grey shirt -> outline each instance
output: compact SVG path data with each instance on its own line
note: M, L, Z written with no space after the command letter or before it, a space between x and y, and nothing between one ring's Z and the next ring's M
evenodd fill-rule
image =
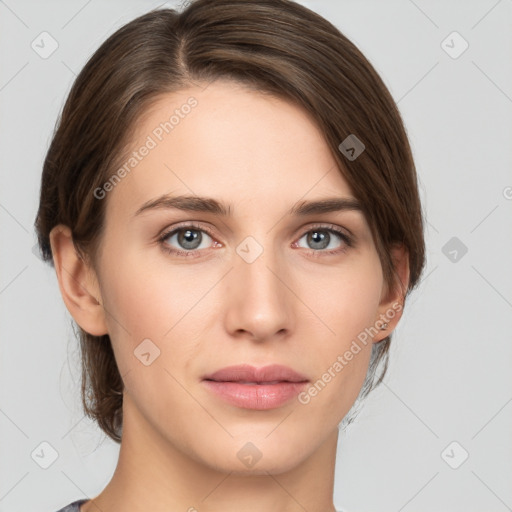
M63 508L57 511L58 512L80 512L79 509L80 505L89 500L87 499L81 499L71 503ZM340 511L338 512L342 512L344 511Z
M80 512L79 508L81 504L85 503L89 499L85 498L84 499L80 499L73 502L69 504L63 508L57 511L58 512Z

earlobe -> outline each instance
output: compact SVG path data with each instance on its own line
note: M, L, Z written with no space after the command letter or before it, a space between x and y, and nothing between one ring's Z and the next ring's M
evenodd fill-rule
M64 225L59 225L54 227L50 233L50 240L55 268L62 297L68 310L78 325L87 332L97 337L108 333L97 277L94 271L78 254L73 243L72 234L70 228Z
M374 338L375 343L381 341L388 336L395 328L402 315L405 297L408 287L410 275L409 256L407 249L401 244L396 244L391 251L391 256L394 267L393 286L389 287L385 285L383 291L379 308L379 320L377 320L380 331Z

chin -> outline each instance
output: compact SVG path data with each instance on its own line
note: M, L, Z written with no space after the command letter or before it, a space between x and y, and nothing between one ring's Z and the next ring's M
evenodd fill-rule
M297 442L293 445L288 441L276 438L275 442L271 442L263 437L259 441L257 436L252 436L253 441L248 440L252 437L247 435L243 440L232 440L227 447L221 443L217 444L217 448L214 452L210 450L207 457L202 457L203 463L216 470L241 476L274 474L275 475L288 472L300 464L307 456L304 450L304 444Z

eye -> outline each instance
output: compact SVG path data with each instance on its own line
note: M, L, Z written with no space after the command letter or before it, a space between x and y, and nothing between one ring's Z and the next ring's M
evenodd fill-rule
M178 256L190 256L195 257L195 253L199 254L199 249L206 249L212 244L207 240L213 238L206 229L197 225L191 224L187 225L178 227L166 232L159 237L159 241L162 247L165 251ZM175 244L179 248L171 247Z
M352 239L340 229L333 225L319 225L303 234L301 238L293 245L296 247L304 247L299 244L299 241L306 237L306 243L310 246L305 249L311 249L316 257L322 254L335 254L343 252L354 245Z

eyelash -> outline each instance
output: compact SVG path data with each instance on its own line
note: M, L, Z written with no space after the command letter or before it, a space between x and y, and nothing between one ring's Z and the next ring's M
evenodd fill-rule
M176 233L183 230L190 229L204 232L214 239L214 235L210 229L192 222L187 223L187 224L175 227L159 236L157 240L162 248L165 252L175 256L190 257L199 257L201 250L178 250L169 247L165 240ZM299 240L307 234L314 231L324 231L338 235L345 244L343 247L332 250L310 250L315 257L319 257L323 255L329 255L340 254L345 252L354 245L352 238L350 237L334 225L330 224L320 224L314 226L302 233L298 240Z

